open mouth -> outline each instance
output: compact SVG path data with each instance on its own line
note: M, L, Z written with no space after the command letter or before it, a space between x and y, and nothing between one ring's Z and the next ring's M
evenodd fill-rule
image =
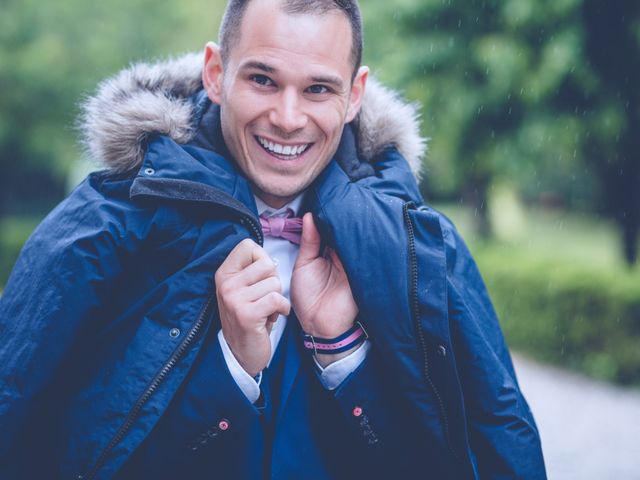
M255 136L257 141L265 151L278 158L285 160L291 160L297 158L303 154L306 150L314 144L312 143L308 143L293 145L285 145L276 143L259 136Z

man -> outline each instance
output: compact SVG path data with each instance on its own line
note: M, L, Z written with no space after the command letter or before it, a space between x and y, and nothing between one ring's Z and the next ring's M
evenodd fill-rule
M409 162L416 168L422 149L413 109L368 79L368 68L360 66L362 43L360 13L356 1L231 0L221 26L220 45L207 44L203 65L192 56L162 65L134 67L102 85L98 96L89 102L85 116L88 146L107 163L107 170L90 175L37 229L21 254L0 304L2 383L0 465L3 478L390 478L545 478L537 429L517 383L495 316L472 259L449 221L423 204Z

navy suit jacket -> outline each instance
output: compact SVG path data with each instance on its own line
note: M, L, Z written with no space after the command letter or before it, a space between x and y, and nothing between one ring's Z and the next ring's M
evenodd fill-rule
M321 384L311 357L301 348L301 333L296 318L290 318L271 365L264 373L261 388L262 396L255 405L249 402L229 373L215 331L209 331L203 349L184 385L154 430L126 464L116 478L202 478L251 479L259 478L292 479L389 478L392 474L405 478L420 478L420 467L411 463L417 456L411 453L411 426L407 417L393 399L394 386L386 377L377 352L371 351L363 364L335 391L326 390ZM397 451L395 458L388 458L391 451Z

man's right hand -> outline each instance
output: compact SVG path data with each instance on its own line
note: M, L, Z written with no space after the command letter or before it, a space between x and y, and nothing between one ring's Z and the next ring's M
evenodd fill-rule
M216 294L223 333L228 345L239 363L250 376L255 376L265 368L271 356L271 345L269 335L272 325L277 319L279 314L288 315L290 311L290 303L281 293L281 283L274 263L261 246L246 238L233 249L215 274Z

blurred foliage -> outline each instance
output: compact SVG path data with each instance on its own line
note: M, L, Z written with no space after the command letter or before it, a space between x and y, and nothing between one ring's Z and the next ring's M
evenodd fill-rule
M224 0L186 0L181 2L140 0L131 1L115 0L106 3L63 0L44 2L33 0L4 0L0 5L0 216L12 213L41 213L49 209L62 198L65 192L65 180L72 166L82 155L75 141L74 121L78 113L77 105L82 96L94 90L98 81L120 69L132 60L150 58L202 48L207 40L214 38Z
M613 222L594 219L584 215L555 210L525 208L514 203L513 189L504 184L491 192L492 214L489 220L502 235L488 242L473 233L473 210L453 204L438 205L439 209L452 218L468 243L486 282L508 343L513 348L539 360L578 370L596 377L621 383L640 385L640 271L628 269L621 258L613 253L617 240Z
M637 157L640 150L640 99L637 86L640 82L640 3L623 0L474 0L459 3L448 0L396 0L370 9L367 47L376 49L371 58L381 62L384 77L423 105L425 132L432 137L425 192L430 199L462 197L478 211L476 230L485 236L489 234L487 193L494 181L515 181L521 193L530 201L559 203L569 208L609 215L618 221L625 244L624 256L633 263L640 219L640 162Z
M5 284L11 270L25 241L40 221L40 217L31 217L22 216L18 217L7 217L0 219L0 293L2 290L2 286Z
M627 273L537 257L525 249L500 247L493 245L474 249L475 254L500 318L504 333L510 346L539 360L572 368L596 377L621 383L640 385L640 326L637 321L640 316L640 273Z

